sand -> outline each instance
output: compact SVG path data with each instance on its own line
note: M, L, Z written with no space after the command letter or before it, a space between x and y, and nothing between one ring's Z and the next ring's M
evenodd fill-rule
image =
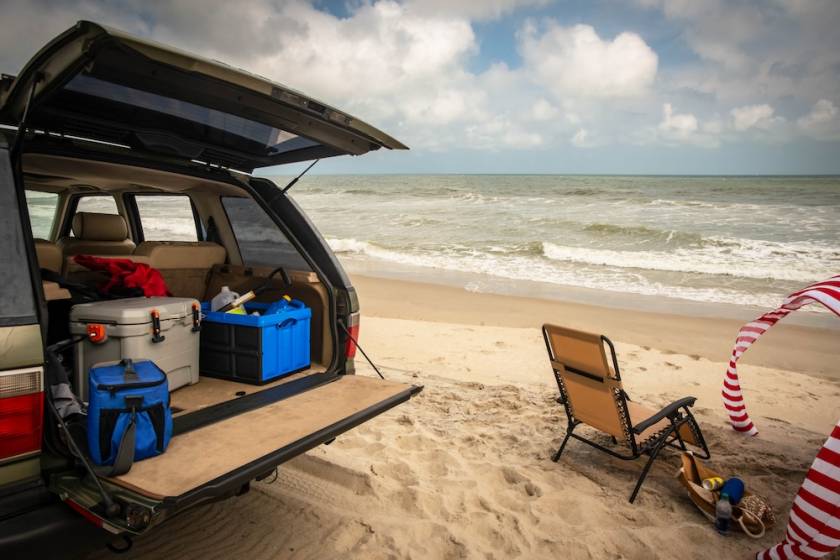
M425 385L419 397L282 466L276 479L253 483L250 494L186 513L139 540L126 558L256 558L743 558L783 537L787 508L819 446L840 415L840 383L830 377L837 374L838 331L785 325L783 335L762 341L741 360L742 385L760 436L746 439L729 429L719 395L724 365L738 321L691 318L469 293L450 288L361 278L356 281L364 313L361 342L389 379ZM679 455L668 452L656 463L634 506L626 501L643 463L619 461L573 440L558 464L549 461L565 430L565 415L559 406L538 325L545 320L602 330L616 341L626 389L633 399L655 408L687 394L699 398L695 410L714 456L710 463L722 472L740 475L754 492L768 497L778 513L779 524L758 542L741 535L720 537L692 505L674 478ZM374 375L359 358L359 375Z

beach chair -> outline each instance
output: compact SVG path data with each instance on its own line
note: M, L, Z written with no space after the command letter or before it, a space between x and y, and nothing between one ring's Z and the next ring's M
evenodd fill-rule
M669 404L658 412L631 401L623 389L614 346L607 337L547 324L543 328L543 335L560 395L557 402L563 405L568 419L566 435L552 460L557 462L570 438L574 438L615 457L625 460L636 460L645 455L649 457L629 499L633 503L653 463L664 446L669 446L685 451L688 443L703 453L698 455L707 460L710 454L700 429L690 410L696 399L692 397L686 397ZM582 423L610 435L614 444L622 443L625 449L610 449L573 431ZM610 360L607 359L606 348L609 348Z

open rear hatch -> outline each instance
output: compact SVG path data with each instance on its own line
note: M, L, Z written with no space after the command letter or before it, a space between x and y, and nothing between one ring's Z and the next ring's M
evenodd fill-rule
M5 81L0 88L0 123L17 127L26 115L26 128L121 145L147 153L209 163L251 173L254 168L346 154L359 155L378 148L407 149L403 144L360 120L284 86L215 61L207 60L83 20L48 44L25 67L13 82Z

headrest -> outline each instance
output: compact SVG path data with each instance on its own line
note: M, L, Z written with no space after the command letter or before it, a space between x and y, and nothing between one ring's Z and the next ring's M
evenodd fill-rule
M72 229L73 233L76 238L91 241L122 241L128 238L128 228L125 220L121 215L100 213L84 212L79 212L75 214L72 223Z

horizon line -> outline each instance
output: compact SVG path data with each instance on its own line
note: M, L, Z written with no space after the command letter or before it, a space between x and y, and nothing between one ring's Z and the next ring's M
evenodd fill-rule
M306 176L569 176L592 177L669 177L692 178L722 178L726 177L743 178L840 178L840 173L820 173L808 174L804 173L786 174L756 173L752 174L743 173L697 174L659 173L566 173L562 172L550 173L501 172L497 173L467 172L380 172L360 173L338 172L311 172ZM271 176L295 176L297 173L263 173L255 172L254 175Z

